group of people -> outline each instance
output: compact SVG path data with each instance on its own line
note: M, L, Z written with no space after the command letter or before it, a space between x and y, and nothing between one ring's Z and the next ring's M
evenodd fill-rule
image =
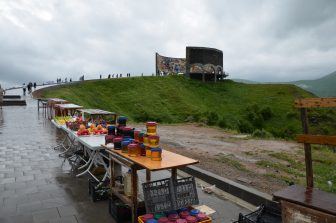
M61 78L57 78L57 82L56 80L57 84L62 83L62 79ZM64 81L66 84L68 82L68 78L65 78ZM72 80L73 79L69 78L69 82L72 82Z
M36 82L32 83L33 82L29 82L26 86L25 82L22 87L23 91L23 95L26 95L26 91L28 90L28 93L31 94L32 92L32 90L33 86L35 91L37 85Z
M3 101L3 96L5 95L5 91L1 86L0 84L0 109L2 109Z
M108 77L108 79L113 78L122 78L122 75L124 74L111 74L113 75L109 74ZM132 74L128 73L127 72L126 77L131 77L131 75ZM102 75L100 75L100 79L102 79Z

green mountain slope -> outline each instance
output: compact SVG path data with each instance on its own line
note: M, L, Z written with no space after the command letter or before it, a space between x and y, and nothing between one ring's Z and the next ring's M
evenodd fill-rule
M319 79L313 80L303 80L292 82L294 84L302 88L311 92L320 97L336 97L336 71Z
M294 98L305 97L312 97L312 94L293 85L279 84L249 84L237 83L229 80L219 83L204 83L179 76L169 76L167 77L140 77L89 81L56 87L42 89L40 94L45 97L60 97L89 108L98 108L116 112L127 116L132 120L138 122L153 120L164 123L201 122L210 125L217 125L224 128L235 129L241 132L252 132L258 129L264 129L278 137L292 137L294 133L301 132L298 111L293 106ZM329 130L328 126L324 127Z

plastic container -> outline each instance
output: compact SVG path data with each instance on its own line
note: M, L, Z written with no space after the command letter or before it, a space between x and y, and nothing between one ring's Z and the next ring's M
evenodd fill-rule
M169 214L168 217L169 221L173 221L174 222L178 219L180 218L178 214L176 213L174 214Z
M162 149L160 148L152 148L151 151L151 160L154 161L161 161L162 159Z
M144 141L144 137L145 133L144 132L140 132L139 135L139 140L138 138L139 142L139 143L143 143Z
M157 129L157 123L155 122L148 122L146 123L147 133L149 135L156 135Z
M151 148L148 146L146 146L146 156L147 158L151 158Z
M123 127L122 130L122 134L125 138L125 136L133 137L134 136L133 129L129 127Z
M170 220L166 217L162 217L158 219L158 223L168 223L169 221Z
M119 116L121 117L118 117L117 121L119 126L126 126L127 121L127 117L123 116Z
M190 215L192 216L196 216L201 212L197 209L193 209L191 210L190 211Z
M159 222L155 219L150 219L145 222L146 223L157 223Z
M116 135L116 127L111 125L112 126L108 126L108 135Z
M204 221L209 219L207 215L203 213L199 213L199 215L198 213L196 217L199 222Z
M176 220L176 223L186 223L188 222L184 219L180 219Z
M125 173L123 177L124 179L124 194L129 197L132 196L132 177L131 170L127 170L129 171Z
M113 143L113 141L115 137L115 135L105 135L105 145L110 144L108 143Z
M146 156L146 148L144 144L142 143L139 144L140 150L140 155L142 156Z
M135 139L138 143L139 142L139 138L140 130L134 130L134 141Z
M159 213L155 213L154 216L154 218L158 220L159 219L163 217L167 217L166 216L164 213L160 212Z
M138 145L134 143L130 143L129 145L128 143L128 155L131 157L136 157L140 155L138 152L139 152L138 147Z
M126 139L127 140L123 140L121 143L121 147L122 153L128 153L128 145L132 142L130 140Z
M114 149L116 150L120 150L121 149L121 145L122 139L121 137L115 137L113 140L114 145Z
M159 144L160 137L157 135L152 135L148 136L148 142L150 147L157 147Z
M154 218L154 215L152 214L146 214L142 216L140 216L140 218L143 222L147 222L146 221Z
M181 211L183 212L179 212L181 213L179 214L182 219L184 219L189 216L189 212L187 211Z
M184 219L186 219L187 223L197 223L197 218L194 216L188 216Z
M183 211L188 211L188 208L184 207L179 209L178 210L177 212L179 213Z

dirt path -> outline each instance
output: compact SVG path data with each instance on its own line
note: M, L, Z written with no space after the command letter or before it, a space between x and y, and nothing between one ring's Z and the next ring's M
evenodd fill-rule
M186 124L182 125L159 125L160 143L164 148L175 152L184 155L200 160L198 166L202 168L245 185L254 187L257 189L270 194L277 190L286 186L286 182L270 176L278 172L256 164L259 160L272 160L269 154L275 152L288 154L297 153L302 146L294 142L279 140L272 140L252 139L246 135L239 135L227 132L217 128L204 127L193 124Z

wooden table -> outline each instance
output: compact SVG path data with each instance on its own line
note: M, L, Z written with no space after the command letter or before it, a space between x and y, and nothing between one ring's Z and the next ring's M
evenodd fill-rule
M131 157L126 153L122 153L121 150L108 149L105 145L101 145L107 149L105 150L109 153L111 173L111 190L112 194L116 196L126 204L130 206L132 210L132 222L136 223L137 221L136 211L139 206L138 195L138 179L137 170L146 169L146 180L147 182L151 181L151 171L155 171L166 170L170 169L172 178L176 179L177 175L177 168L195 164L197 164L199 161L165 150L162 151L162 161L153 161L149 158L142 156L135 157ZM132 196L130 197L125 196L119 189L115 187L116 172L120 171L120 165L124 165L131 169L132 177Z
M313 188L308 188L301 186L297 185L293 185L275 193L274 194L274 199L281 202L282 214L282 220L284 223L295 222L316 222L323 223L336 222L336 195L329 193ZM308 221L303 221L302 219L306 219Z

